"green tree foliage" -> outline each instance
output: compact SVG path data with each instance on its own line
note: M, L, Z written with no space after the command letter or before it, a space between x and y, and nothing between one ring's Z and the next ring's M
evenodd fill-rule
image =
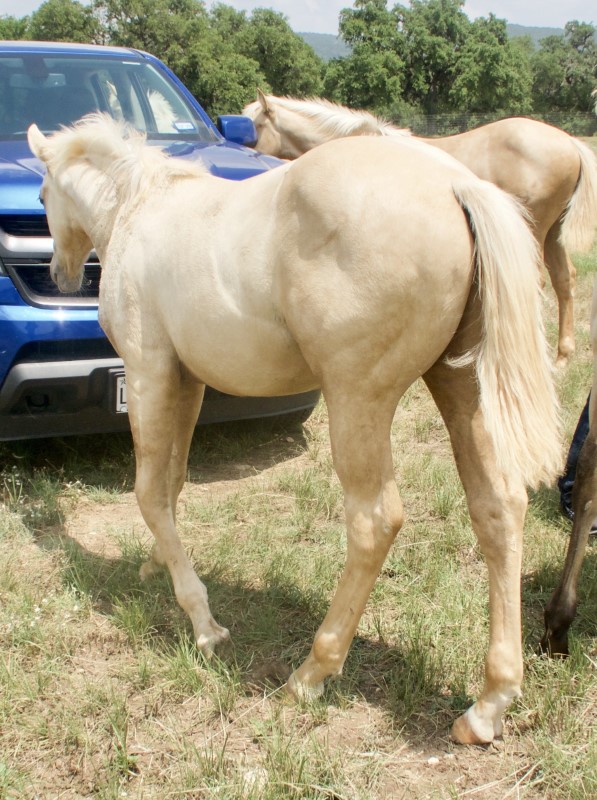
M284 18L270 9L255 9L246 25L237 31L234 37L234 43L237 50L257 63L273 93L280 95L286 94L298 96L317 95L321 93L323 85L322 80L323 64L311 48L299 37L295 35Z
M328 63L325 75L325 94L330 98L356 108L373 108L379 113L386 113L392 99L403 95L405 81L404 38L398 29L396 15L386 7L386 0L355 0L354 8L341 10L339 28L341 37L351 48L351 56L333 59Z
M463 11L464 0L412 0L408 5L396 4L389 10L386 0L356 0L353 9L344 9L340 15L340 36L353 49L350 56L330 62L325 79L326 90L333 98L354 106L365 105L380 113L395 113L400 107L417 108L428 114L457 110L461 112L486 112L503 108L515 112L529 111L530 107L531 74L527 49L507 38L505 22L492 16L471 22Z
M150 52L165 60L171 52L183 52L195 38L207 36L209 31L209 20L204 3L193 0L95 0L94 5L95 12L101 20L109 43L121 46L133 47Z
M426 113L437 113L451 109L450 93L458 58L470 32L471 23L462 10L464 0L412 0L409 7L401 5L395 6L394 11L405 40L407 76L405 91L408 100L422 107Z
M566 24L564 36L550 36L541 40L539 50L533 55L531 62L533 77L533 93L536 111L592 111L591 93L597 85L597 44L595 40L596 29L593 25L571 21Z
M91 8L75 0L47 0L30 17L26 33L28 39L47 41L78 41L96 43L100 41L100 25Z
M449 107L472 112L506 112L512 114L529 113L532 109L531 91L532 83L529 42L508 39L505 21L490 15L488 19L478 18L472 24L459 52L452 71L453 79L448 94Z
M18 18L8 15L0 16L0 39L5 40L22 40L27 38L27 32L29 24L29 17Z

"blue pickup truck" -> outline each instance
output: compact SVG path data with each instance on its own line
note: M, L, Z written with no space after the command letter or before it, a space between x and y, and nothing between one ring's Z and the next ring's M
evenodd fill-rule
M223 119L226 140L188 90L160 60L146 53L130 49L59 43L2 41L0 45L0 440L127 430L126 381L122 363L99 326L97 306L101 267L92 253L86 266L83 286L77 294L61 295L48 274L53 245L39 196L43 168L27 148L26 130L33 121L47 134L96 110L125 120L146 133L149 142L165 149L173 156L204 161L214 175L237 181L277 167L282 162L244 147L251 139L252 122L242 118ZM207 388L199 423L288 414L306 417L319 398L319 392L276 398L237 398Z

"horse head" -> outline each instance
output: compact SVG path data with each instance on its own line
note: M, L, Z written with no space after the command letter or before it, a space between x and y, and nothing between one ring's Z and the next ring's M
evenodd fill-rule
M330 140L358 135L387 135L389 128L392 132L408 135L408 131L393 128L387 123L366 111L357 111L322 98L308 98L304 99L266 95L259 89L257 100L245 107L243 113L253 120L258 136L256 148L262 152L281 158L292 160L297 158L312 148Z
M253 120L257 134L256 149L279 158L294 158L297 156L287 156L285 152L282 134L278 127L279 121L275 106L273 102L276 98L266 96L259 88L257 94L257 100L249 104L243 109L243 113Z
M80 290L84 265L93 246L91 240L79 221L80 216L75 198L68 190L70 181L64 179L64 170L53 166L54 145L53 141L54 137L46 137L34 123L28 130L28 142L32 153L46 165L46 172L40 192L40 200L44 206L51 234L54 241L54 250L50 266L50 273L53 280L62 292L71 293Z

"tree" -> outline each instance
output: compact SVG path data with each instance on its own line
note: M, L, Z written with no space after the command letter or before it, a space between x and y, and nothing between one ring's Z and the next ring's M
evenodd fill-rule
M588 112L592 110L592 101L591 94L597 81L597 45L595 41L596 29L590 24L571 21L566 24L564 36L550 36L541 40L539 49L532 58L531 62L533 77L533 93L536 109L540 111L563 111L568 110Z
M479 18L474 21L462 45L452 71L453 79L448 95L450 105L462 111L473 112L487 112L528 113L532 110L531 90L532 82L529 43L525 41L519 43L508 38L505 20L501 20L490 14L489 18Z
M273 93L280 95L288 94L298 96L319 95L323 87L322 79L323 63L310 46L294 33L283 16L269 9L260 8L253 11L246 25L239 27L234 37L236 49L245 56L254 60L258 65Z
M26 31L26 38L31 40L94 43L99 40L100 32L99 22L94 15L92 9L75 0L47 0L30 16Z
M422 107L425 112L432 114L453 110L450 94L458 59L473 25L462 10L465 0L412 0L409 7L398 5L394 9L405 38L406 83L405 92L407 100Z
M401 95L404 89L405 63L402 54L404 50L404 38L398 27L395 13L387 9L386 0L355 0L354 8L341 10L339 28L341 38L351 47L351 56L331 60L327 66L324 80L325 94L329 98L355 108L368 108L378 113L385 113L395 98Z
M0 39L5 40L21 40L29 38L27 34L29 23L29 17L17 18L13 16L3 15L0 18Z
M531 78L527 43L515 44L507 36L505 21L492 16L471 22L463 11L464 0L410 0L409 5L396 4L389 11L386 0L356 0L353 9L344 9L340 15L340 35L352 49L351 56L329 63L324 86L329 97L356 106L365 106L376 112L394 116L408 111L409 115L418 109L426 114L453 112L529 111Z
M109 42L116 45L138 48L154 54L167 61L169 52L183 52L195 39L208 35L209 22L204 3L197 0L95 0L94 9L101 19Z
M331 60L327 66L324 83L325 97L353 108L365 108L373 110L376 114L386 115L395 98L399 97L403 94L404 63L393 51L377 51L358 47L351 57Z
M175 70L192 93L199 101L210 116L214 118L219 114L239 113L245 105L255 99L257 86L267 85L256 61L237 52L229 43L223 43L215 36L209 36L194 42L185 53L184 59Z
M47 41L57 41L91 43L97 43L100 39L100 25L91 8L75 0L47 0L31 16L27 32L27 38L34 40Z

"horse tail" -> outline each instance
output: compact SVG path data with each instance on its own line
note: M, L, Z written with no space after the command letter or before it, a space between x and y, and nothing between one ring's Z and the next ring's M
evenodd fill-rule
M592 150L578 139L570 137L572 142L577 150L580 160L580 168L578 181L575 190L570 199L564 214L560 236L560 240L565 249L572 252L581 252L589 250L593 242L597 220L597 160Z
M498 465L508 474L520 476L526 486L535 487L540 483L552 483L562 467L562 453L559 408L553 377L553 369L543 326L539 280L539 255L537 245L525 220L524 211L518 202L492 184L484 181L463 180L454 185L455 195L468 217L475 244L477 285L481 301L482 336L476 351L460 360L474 359L485 426L495 445Z

